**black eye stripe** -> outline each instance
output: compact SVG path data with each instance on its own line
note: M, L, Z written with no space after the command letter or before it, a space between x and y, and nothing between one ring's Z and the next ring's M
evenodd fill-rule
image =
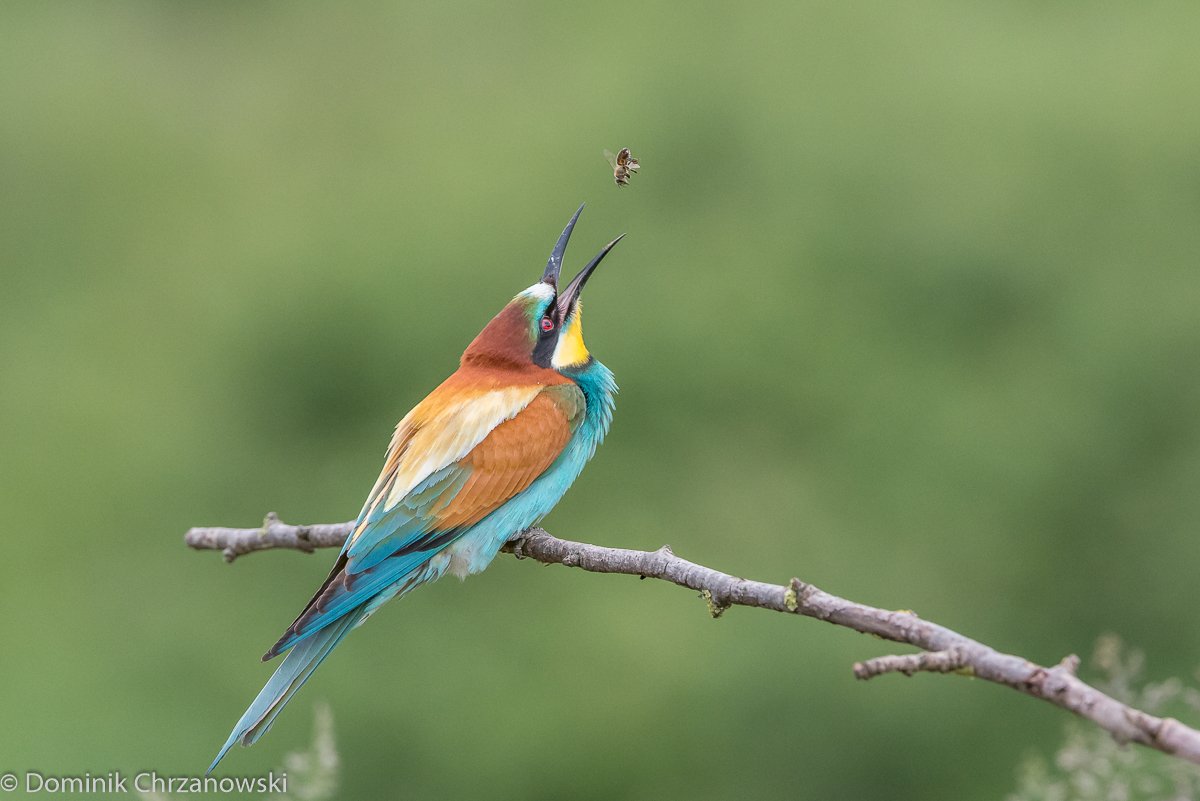
M549 314L540 319L538 327L540 332L532 353L532 359L535 364L541 367L550 368L554 350L558 340L558 326Z

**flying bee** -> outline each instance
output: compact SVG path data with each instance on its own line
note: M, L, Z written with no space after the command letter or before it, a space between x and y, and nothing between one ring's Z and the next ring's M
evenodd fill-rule
M612 168L614 180L618 187L628 185L630 175L639 170L639 161L631 155L629 148L623 148L614 156L609 150L604 150L604 154Z

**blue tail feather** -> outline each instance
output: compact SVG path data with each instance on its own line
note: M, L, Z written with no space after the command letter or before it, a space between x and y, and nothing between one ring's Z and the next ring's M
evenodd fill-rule
M211 773L233 745L238 742L245 746L252 745L265 734L281 710L312 673L353 627L369 613L364 604L299 643L289 651L274 673L238 722L206 773Z

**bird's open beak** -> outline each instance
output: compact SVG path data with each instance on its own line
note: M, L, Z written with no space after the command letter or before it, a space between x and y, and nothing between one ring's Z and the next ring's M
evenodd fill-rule
M567 286L557 293L557 306L560 320L565 320L573 309L584 286L594 270L607 254L626 234L622 234L607 244L570 282ZM549 284L557 290L564 255L573 229L584 207L582 204L572 217L561 234L548 261L541 281Z
M560 320L566 320L576 304L583 287L595 269L608 253L626 234L621 234L602 248L600 252L582 269L568 285L559 292L557 302Z

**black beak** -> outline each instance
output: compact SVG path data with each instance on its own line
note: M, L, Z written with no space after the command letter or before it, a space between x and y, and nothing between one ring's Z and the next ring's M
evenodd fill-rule
M561 269L566 248L575 225L584 208L584 204L581 204L568 223L559 237L547 263L543 276L542 281L556 288Z
M600 252L582 269L568 285L559 292L557 302L560 321L566 320L573 309L584 286L595 269L608 253L626 234L621 234L602 248Z
M593 271L608 253L626 234L622 234L605 246L575 277L565 288L557 293L557 307L560 321L565 320L573 309L580 293ZM541 281L557 289L565 252L574 227L584 208L582 203L569 221L559 237L548 261Z

